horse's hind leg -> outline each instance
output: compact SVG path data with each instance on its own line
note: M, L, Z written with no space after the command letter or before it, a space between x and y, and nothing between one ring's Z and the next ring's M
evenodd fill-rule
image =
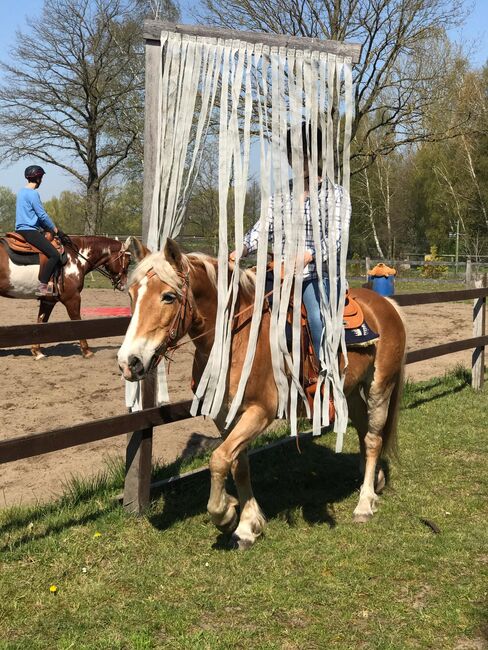
M47 323L54 307L56 303L52 300L47 300L41 299L39 302L39 308L37 322L40 323ZM35 344L31 346L31 352L35 360L39 360L45 358L45 355L41 352L41 348L39 344Z
M375 490L375 477L377 464L380 458L383 444L382 435L387 420L389 404L393 386L379 386L373 381L367 397L367 428L362 417L358 431L360 438L361 454L365 461L364 478L361 488L359 502L353 513L354 520L358 522L364 522L369 520L377 509L378 496ZM380 483L384 482L384 477L379 476Z
M357 430L360 449L360 462L359 467L361 475L364 479L366 460L366 447L365 438L368 432L368 420L367 397L367 393L365 385L361 391L360 386L356 386L354 390L347 398L349 412L349 416L353 425ZM375 490L378 495L383 491L386 481L385 474L381 466L376 467L376 476Z
M260 407L250 407L245 412L221 445L213 453L210 461L211 489L207 508L213 523L223 532L230 533L235 530L234 540L239 548L249 548L264 529L265 519L253 495L249 473L249 468L246 449L251 440L264 430L270 421ZM230 469L232 471L238 492L241 509L241 515L240 520L237 513L237 500L226 492L224 483Z
M81 297L79 293L76 293L68 299L64 301L64 304L71 320L81 320ZM80 349L82 354L84 358L91 358L94 354L90 349L86 339L80 339Z

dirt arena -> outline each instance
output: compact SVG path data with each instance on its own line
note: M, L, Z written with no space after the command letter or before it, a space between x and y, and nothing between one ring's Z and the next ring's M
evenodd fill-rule
M109 338L90 341L95 356L83 360L75 343L46 345L42 348L48 357L37 362L33 359L28 348L0 350L0 374L1 378L0 405L2 417L0 440L126 413L123 385L115 358L122 338ZM0 507L22 503L30 503L48 500L61 493L66 482L73 475L91 475L104 468L107 458L123 457L126 436L119 437L2 465L0 484ZM410 350L426 347L472 336L470 304L449 303L405 308ZM155 429L153 457L169 463L179 456L209 444L218 435L213 423L201 417ZM190 344L179 349L169 372L170 393L173 401L191 398L190 381L192 348ZM407 376L415 380L422 380L441 375L447 370L460 363L466 365L470 363L471 351L466 351L407 366ZM37 301L0 298L0 326L35 323L37 312ZM127 295L110 290L100 289L86 289L83 293L82 307L127 306ZM66 320L67 316L63 306L57 305L50 320Z

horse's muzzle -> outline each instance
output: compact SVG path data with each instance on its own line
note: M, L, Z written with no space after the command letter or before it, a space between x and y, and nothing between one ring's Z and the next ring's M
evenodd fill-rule
M127 363L124 362L119 364L119 367L125 379L132 381L137 381L142 379L145 375L145 370L144 365L141 359L134 355L129 355Z

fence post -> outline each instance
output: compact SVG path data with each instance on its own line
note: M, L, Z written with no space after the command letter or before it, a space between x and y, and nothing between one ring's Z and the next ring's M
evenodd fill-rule
M366 278L369 274L370 270L370 264L371 262L370 257L366 257L365 260L366 274Z
M474 349L472 355L472 388L478 390L482 389L484 382L485 360L485 349L483 345ZM473 337L485 336L486 310L486 296L478 298L474 301L473 312ZM476 288L487 287L487 274L485 273L481 280L476 280L475 283Z
M152 463L153 426L149 428L127 434L126 463L123 503L125 509L129 512L135 514L141 514L149 504ZM155 407L156 397L156 374L153 370L142 382L142 409Z
M470 258L467 258L466 263L465 283L468 287L471 283L472 279L472 263Z

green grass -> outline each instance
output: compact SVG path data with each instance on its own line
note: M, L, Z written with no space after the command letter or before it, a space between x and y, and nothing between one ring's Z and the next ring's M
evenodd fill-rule
M97 481L74 483L59 502L37 508L4 510L0 514L0 649L51 648L101 649L218 648L338 648L343 649L482 648L486 628L487 529L486 525L487 391L476 393L466 385L466 373L460 371L445 378L406 386L400 428L400 461L388 465L391 480L375 517L369 525L354 525L350 516L358 498L357 446L353 431L348 432L344 454L334 455L332 434L302 445L300 455L293 444L252 458L255 492L270 522L265 535L248 553L228 552L225 540L211 525L205 511L209 483L202 479L155 500L145 518L130 517L113 501L122 481L120 466L113 466ZM439 535L421 521L425 519L439 526ZM178 464L183 470L204 461ZM172 467L158 469L159 476L176 468ZM50 585L57 585L57 594L50 594Z

